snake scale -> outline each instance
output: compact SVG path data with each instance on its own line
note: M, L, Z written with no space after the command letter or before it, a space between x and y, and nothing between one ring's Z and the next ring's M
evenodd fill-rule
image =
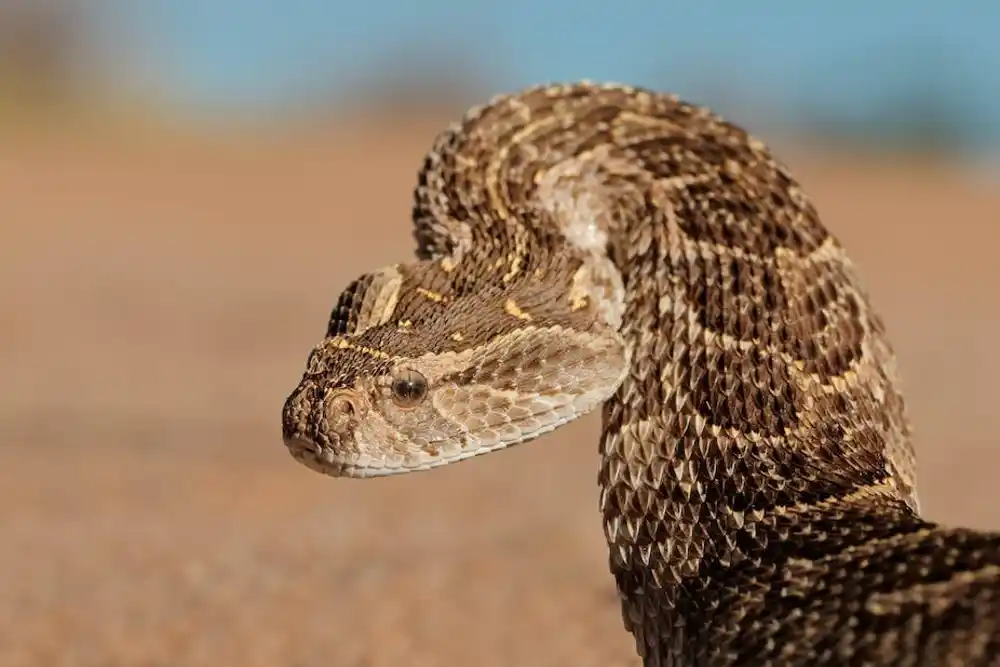
M727 665L1000 665L1000 534L938 526L921 518L915 491L915 462L892 346L852 263L796 180L761 141L709 110L648 89L580 82L534 87L495 97L438 136L420 171L413 209L417 258L362 275L340 294L323 339L308 356L305 372L283 407L283 441L297 461L325 475L366 478L430 469L533 439L602 405L600 507L623 616L645 666Z

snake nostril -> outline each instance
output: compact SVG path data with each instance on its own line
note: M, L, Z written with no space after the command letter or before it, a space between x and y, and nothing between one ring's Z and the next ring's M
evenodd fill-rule
M355 398L351 396L346 392L338 392L331 396L329 403L329 412L331 416L344 415L350 418L356 416L358 412L358 406Z

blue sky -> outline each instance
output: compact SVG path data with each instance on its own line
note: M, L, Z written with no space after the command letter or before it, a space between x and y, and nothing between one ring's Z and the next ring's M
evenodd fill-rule
M395 52L450 55L479 68L487 88L500 90L547 80L584 78L618 80L667 88L712 102L711 96L731 95L765 109L807 102L824 105L838 115L859 114L894 90L922 77L932 77L967 115L972 133L1000 141L1000 3L918 3L894 0L796 4L774 0L677 2L644 0L536 2L519 0L480 4L442 0L370 0L358 2L287 0L134 0L128 4L129 58L164 85L175 102L199 109L252 109L272 106L324 88L333 94L376 73Z

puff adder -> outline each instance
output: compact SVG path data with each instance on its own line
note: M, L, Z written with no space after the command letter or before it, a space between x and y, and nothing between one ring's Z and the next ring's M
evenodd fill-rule
M424 470L531 440L596 408L603 408L599 477L600 506L624 620L645 666L730 665L1000 665L1000 534L942 527L921 519L915 489L914 456L892 348L855 268L796 180L760 141L708 110L650 90L585 82L535 87L492 99L439 136L425 159L414 197L416 260L366 273L340 294L323 340L310 353L304 375L283 406L283 437L294 458L314 470L333 476L372 477Z

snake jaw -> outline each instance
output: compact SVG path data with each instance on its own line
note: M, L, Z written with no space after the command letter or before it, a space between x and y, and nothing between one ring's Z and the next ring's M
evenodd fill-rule
M444 428L408 431L393 425L374 409L360 419L326 419L327 428L312 437L299 429L285 434L285 444L293 458L313 471L334 477L366 478L387 476L430 470L533 440L593 410L613 393L622 378L616 377L579 394L568 393L541 398L506 396L485 386L462 388L448 387L436 393L434 410ZM505 405L503 413L474 417L475 405Z
M535 439L587 413L608 399L624 380L629 364L630 354L620 335L606 330L576 331L559 327L526 326L461 352L429 353L400 359L346 376L346 369L362 361L357 345L326 345L310 364L310 368L286 402L283 415L285 445L296 460L314 471L337 477L377 477L432 469ZM418 399L401 402L394 392L397 379L417 376L426 386Z

